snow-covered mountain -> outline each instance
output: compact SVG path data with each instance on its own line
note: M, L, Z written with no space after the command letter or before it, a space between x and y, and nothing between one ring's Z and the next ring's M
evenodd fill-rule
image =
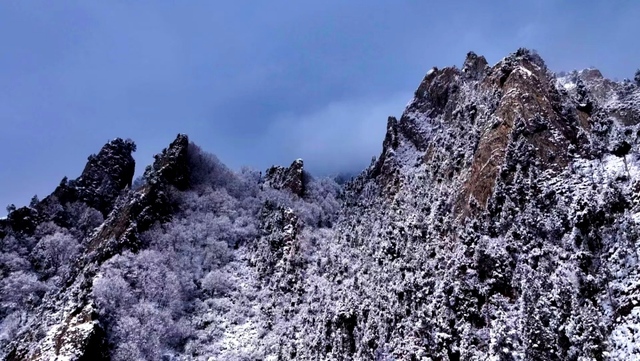
M133 182L135 143L117 138L104 146L75 181L63 180L51 196L11 212L0 224L0 357L6 360L632 360L640 358L640 276L638 242L640 215L640 88L629 81L613 82L593 68L557 77L536 53L521 49L490 67L484 58L469 52L461 68L432 69L426 74L400 119L389 118L381 155L359 175L342 187L330 179L315 179L305 172L303 160L295 160L290 167L272 167L264 173L248 170L235 173L181 135L162 152L140 180Z

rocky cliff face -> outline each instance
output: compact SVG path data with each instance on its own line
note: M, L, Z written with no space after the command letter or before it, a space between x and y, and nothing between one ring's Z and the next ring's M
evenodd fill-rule
M636 318L628 302L638 296L633 288L637 264L636 212L638 122L638 88L629 83L615 83L604 79L596 70L576 72L560 78L551 73L537 55L522 49L489 68L483 58L469 53L462 69L434 69L427 74L400 120L390 119L382 156L375 165L347 187L347 210L337 228L340 252L355 258L340 277L352 287L330 297L335 303L351 305L348 312L329 306L334 319L354 319L353 332L332 325L332 331L356 346L346 348L334 338L318 343L337 358L470 360L477 359L526 360L630 359L637 356L635 339L630 336Z
M2 357L9 360L61 359L274 360L628 360L640 358L638 244L640 209L640 89L631 82L612 82L593 69L556 76L538 55L523 48L492 66L482 57L470 52L460 68L432 69L426 74L400 119L389 118L381 156L345 187L305 175L301 159L288 167L271 167L263 177L255 172L234 173L180 136L147 167L142 188L131 190L133 143L120 140L111 142L92 158L78 180L62 182L54 194L32 207L17 209L0 226L0 304ZM73 257L61 257L60 246Z

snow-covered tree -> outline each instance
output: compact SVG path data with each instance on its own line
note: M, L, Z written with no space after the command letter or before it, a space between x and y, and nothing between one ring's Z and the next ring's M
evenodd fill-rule
M80 246L78 242L72 235L60 232L55 233L55 234L43 237L38 243L34 249L33 256L39 270L48 276L64 276L70 269L74 265L75 259L79 252Z

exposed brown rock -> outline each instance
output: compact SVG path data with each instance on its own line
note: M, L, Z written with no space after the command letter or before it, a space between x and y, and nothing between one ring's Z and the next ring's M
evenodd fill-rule
M562 106L557 103L553 78L544 65L531 57L530 53L522 52L506 59L496 65L492 74L486 81L490 84L499 85L502 93L497 109L493 115L495 123L486 129L479 142L471 168L470 176L462 188L458 207L463 215L468 215L468 198L473 197L482 209L486 208L486 203L491 195L499 172L505 161L506 152L510 143L519 141L521 137L523 141L531 145L536 154L536 158L545 168L561 170L569 163L568 145L577 143L578 126L558 112Z

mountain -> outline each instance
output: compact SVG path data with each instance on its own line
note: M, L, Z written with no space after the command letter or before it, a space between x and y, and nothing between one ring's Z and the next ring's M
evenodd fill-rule
M613 82L594 68L559 76L550 71L536 53L522 48L491 67L483 57L469 52L462 67L433 68L426 74L400 119L389 117L382 153L359 175L343 185L308 175L300 158L287 167L275 166L263 173L249 170L234 172L181 134L148 165L141 182L133 182L135 143L115 138L89 159L81 176L74 180L64 179L49 197L13 211L0 224L0 356L5 360L630 360L640 358L640 276L638 242L640 215L640 87L629 81Z

